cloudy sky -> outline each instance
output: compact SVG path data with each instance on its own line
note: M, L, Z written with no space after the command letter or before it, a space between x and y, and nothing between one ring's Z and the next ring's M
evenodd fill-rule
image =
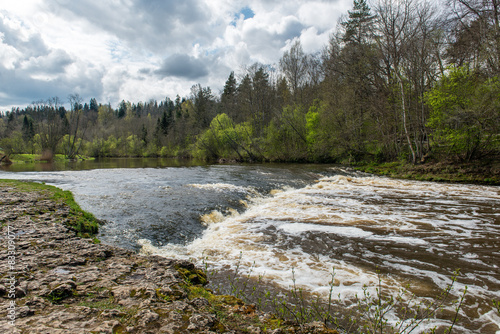
M86 102L93 96L101 103L111 103L114 107L123 99L134 102L175 98L176 94L188 96L192 85L199 83L203 86L210 86L217 95L231 71L239 72L252 63L275 64L287 48L298 38L306 52L319 51L325 46L331 33L336 29L338 18L351 8L352 0L311 1L305 0L176 0L24 0L20 1L0 0L0 110L6 111L15 106L23 107L34 101L56 96L65 101L69 94L78 93Z

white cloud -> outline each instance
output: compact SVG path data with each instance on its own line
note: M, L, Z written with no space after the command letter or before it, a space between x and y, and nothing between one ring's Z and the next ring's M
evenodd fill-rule
M0 111L12 105L24 106L32 101L58 95L64 100L69 93L79 93L85 100L95 97L102 103L110 102L115 106L123 99L135 102L188 94L191 86L198 83L211 87L214 93L219 92L231 70L237 71L255 62L277 63L283 51L296 39L300 40L306 52L319 51L326 43L337 22L337 18L351 7L351 0L325 1L290 0L255 0L186 0L181 2L174 0L115 0L111 1L93 0L72 1L66 0L24 0L20 2L0 0L0 75L15 83L0 87Z
M322 1L313 1L309 2L306 2L300 5L298 12L299 19L306 25L316 28L318 32L331 31L337 25L337 21L341 14L347 13L347 10L351 8L353 2L336 2L330 1L326 2Z
M304 52L308 53L312 53L317 52L327 45L328 41L329 41L330 35L329 31L321 33L318 32L317 28L313 27L308 27L310 28L304 30L301 34L299 39L303 48Z
M65 72L65 68L69 65L73 63L73 59L69 55L68 53L63 50L59 49L51 49L47 55L41 55L37 57L31 57L25 61L22 62L20 68L21 69L34 74L57 75Z

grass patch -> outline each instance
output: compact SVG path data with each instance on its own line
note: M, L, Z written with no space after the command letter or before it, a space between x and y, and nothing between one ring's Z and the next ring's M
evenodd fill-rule
M59 188L41 183L12 180L0 179L0 187L5 186L14 187L17 191L26 193L35 192L39 193L42 197L42 199L55 201L55 202L66 205L69 209L69 211L65 224L74 229L80 237L89 238L95 236L98 232L99 226L101 222L92 214L81 209L74 199L73 194L69 191L65 191ZM100 242L94 238L94 243Z
M48 160L42 158L44 157L39 154L13 154L9 157L12 163L26 163L43 162L47 162ZM62 154L56 154L52 156L52 162L64 162L69 160Z
M91 300L83 301L78 304L78 306L83 306L96 309L103 310L115 309L120 311L124 311L124 307L114 302L113 297L109 297L109 298L102 300L94 301L96 300Z
M231 295L221 295L215 294L210 290L200 286L190 285L186 285L185 288L188 293L188 299L192 300L196 298L205 298L208 302L207 310L215 315L220 324L225 327L216 326L221 332L226 328L232 329L236 328L245 331L250 327L256 327L265 332L276 329L281 327L283 320L274 316L264 317L260 317L258 313L255 305L246 305L241 299Z
M248 327L256 327L265 332L279 328L283 320L274 316L264 317L260 317L255 305L246 305L243 300L234 295L226 294L214 294L213 291L204 287L208 282L207 277L204 271L197 268L193 265L189 263L182 263L175 266L185 283L181 286L187 294L187 299L192 300L203 297L208 303L205 310L214 314L218 322L213 328L219 332L224 332L228 329L237 329L242 330L242 333L246 333Z
M446 161L440 162L432 162L414 165L404 162L374 163L366 164L361 164L353 166L356 170L368 173L396 178L423 181L476 184L489 185L500 185L500 164L498 163L477 161L477 162L461 163Z
M61 154L56 154L50 157L52 159L48 159L42 155L38 154L11 154L9 157L10 162L15 163L22 163L26 164L31 163L45 163L49 162L62 163L71 161L75 160L68 159L65 155ZM96 160L92 157L88 157L84 156L77 160ZM0 153L0 157L3 156L3 153Z

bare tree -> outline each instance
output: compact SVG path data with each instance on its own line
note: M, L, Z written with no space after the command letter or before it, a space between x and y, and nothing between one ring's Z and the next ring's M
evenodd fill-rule
M75 159L78 154L80 148L83 141L80 140L83 136L87 128L86 123L84 119L83 114L81 103L83 99L77 94L72 94L68 96L68 100L71 106L71 111L67 114L68 126L68 140L66 144L66 156L70 159Z
M450 50L450 58L460 64L469 63L477 69L488 70L489 74L496 75L500 73L500 0L448 0L448 7L453 16L454 30L455 37Z
M412 162L415 163L417 159L417 155L410 135L410 131L408 121L408 106L405 88L405 78L403 72L403 68L405 65L405 53L409 48L412 41L417 33L417 29L412 23L416 19L414 2L411 0L382 0L376 7L378 32L380 37L377 39L379 47L384 55L384 59L389 85L397 86L399 91L399 105L395 104L394 107L395 113L399 109L401 116L403 130L406 141L412 157Z
M297 40L291 47L289 51L285 51L280 61L280 68L287 80L295 97L297 98L300 89L302 85L306 82L308 71L308 60L302 48L300 41Z
M50 159L56 151L58 145L64 134L63 128L64 126L63 122L66 112L65 108L60 105L60 99L57 97L53 97L45 101L39 101L33 102L33 107L36 117L38 120L38 131L40 135L42 153Z

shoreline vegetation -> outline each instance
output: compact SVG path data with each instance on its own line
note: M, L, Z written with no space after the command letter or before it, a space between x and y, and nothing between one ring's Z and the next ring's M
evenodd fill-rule
M375 163L377 162L362 162L347 164L345 165L362 172L383 176L387 176L395 178L440 182L463 183L498 186L500 185L500 157L492 157L487 159L468 162L446 161L429 161L419 164L412 164L405 161L387 162ZM61 154L54 155L49 157L37 154L13 154L7 161L3 161L2 164L15 164L20 165L24 164L49 163L64 163L82 161L94 161L100 158L83 156L73 159L69 159ZM221 158L211 162L220 164L231 163L239 163L235 160ZM0 157L5 155L0 150ZM183 161L190 161L191 159L183 159ZM302 163L317 163L312 161Z
M446 161L440 162L430 162L416 165L403 162L358 164L351 166L356 170L368 173L396 178L407 179L422 181L442 182L500 186L500 159L492 160L459 163Z
M131 251L101 244L96 237L100 222L91 214L82 210L74 200L71 192L43 184L10 180L0 180L0 220L3 235L12 236L13 253L7 251L7 244L0 245L5 249L0 264L3 273L11 273L10 279L15 281L0 287L0 298L11 303L11 308L0 311L0 327L18 333L41 333L48 330L54 333L72 332L127 333L296 333L339 334L338 329L345 333L358 333L360 329L386 333L408 332L446 306L457 310L444 330L451 330L455 324L466 290L459 297L451 294L458 273L454 274L449 285L439 297L424 304L416 303L407 305L404 297L409 291L403 291L395 298L378 292L372 296L366 292L358 301L358 311L347 310L341 301L331 300L326 305L294 286L288 291L270 292L262 281L238 276L238 269L214 285L216 293L204 285L221 273L210 273L210 268L199 269L189 262L155 256L139 255ZM408 318L395 324L389 324L385 314L393 310L401 309ZM8 255L15 254L13 265ZM10 323L8 315L13 315L15 321Z

